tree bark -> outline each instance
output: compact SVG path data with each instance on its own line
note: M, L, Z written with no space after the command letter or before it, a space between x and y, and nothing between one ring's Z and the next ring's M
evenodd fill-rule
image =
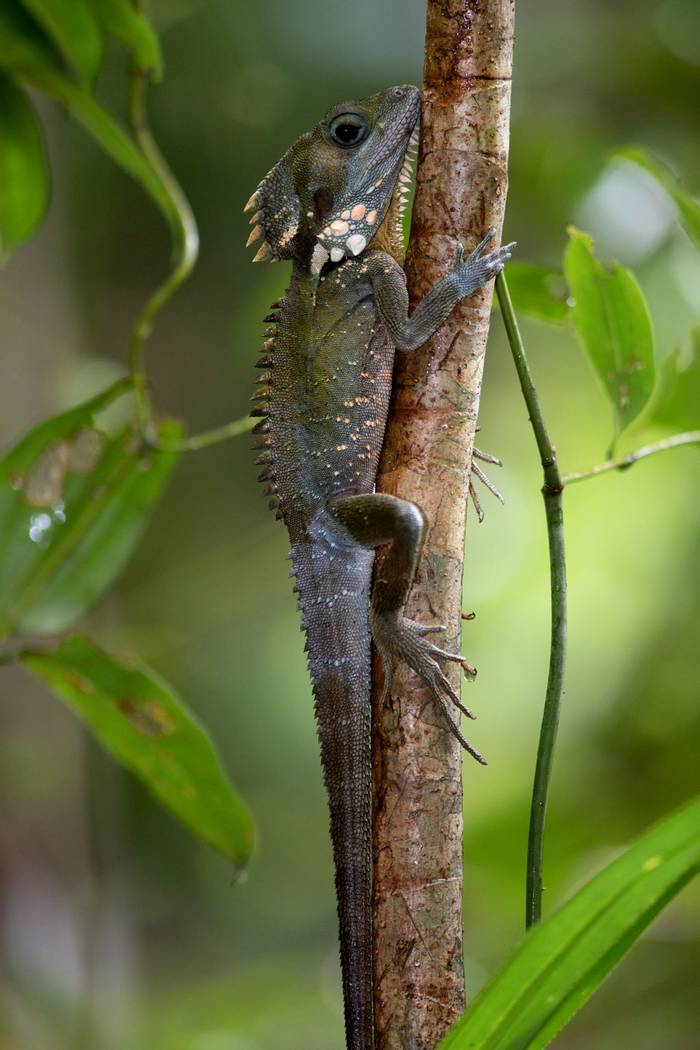
M378 1050L432 1050L464 1010L462 906L462 809L461 748L445 727L425 685L404 665L397 665L390 699L380 709L375 687L374 777L375 781L374 853L375 1005ZM498 244L506 198L514 0L428 0L421 139L416 194L406 268L413 303L452 268L457 240L471 250L491 226ZM491 283L458 307L438 334L416 353L398 353L392 406L377 488L416 502L427 516L429 530L406 615L421 622L447 624L446 647L459 643L465 525L469 478L493 288ZM485 775L481 768L469 764L468 777ZM473 692L469 703L478 705L478 694Z

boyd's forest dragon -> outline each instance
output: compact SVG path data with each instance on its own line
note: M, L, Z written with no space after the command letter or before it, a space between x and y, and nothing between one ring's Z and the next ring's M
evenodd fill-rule
M397 86L364 99L335 105L310 133L303 135L261 181L245 208L254 212L249 243L265 238L255 258L292 261L291 281L284 297L273 305L258 367L264 369L255 395L261 479L288 531L314 695L323 770L329 801L340 931L347 1050L371 1050L373 1044L371 890L371 640L381 654L388 691L393 658L402 659L429 684L446 726L478 761L484 761L458 730L459 711L469 714L441 669L441 661L455 661L470 670L463 657L432 644L426 636L443 628L414 622L402 616L427 526L418 505L374 491L389 406L395 349L409 351L421 346L441 326L455 305L501 271L512 245L486 252L490 233L466 259L458 243L453 271L435 285L409 315L403 256L402 216L411 180L409 148L416 145L420 98L415 86ZM375 548L387 547L373 580Z

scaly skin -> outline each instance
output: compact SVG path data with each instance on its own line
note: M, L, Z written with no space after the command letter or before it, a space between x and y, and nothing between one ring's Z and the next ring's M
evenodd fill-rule
M422 345L442 324L455 304L501 270L511 246L485 254L486 239L466 261L458 244L453 272L432 289L409 317L404 273L396 259L401 258L401 199L409 177L405 158L419 115L419 92L413 87L396 87L358 102L340 103L308 134L297 141L261 183L246 207L255 211L250 241L266 237L256 258L291 259L293 268L289 290L266 320L271 322L260 365L266 369L256 396L262 478L288 530L309 659L323 770L329 800L340 931L347 1050L371 1050L373 1046L371 890L371 639L384 660L388 688L393 656L403 659L430 684L447 727L480 762L482 757L462 737L452 713L455 706L466 713L440 667L441 660L465 661L431 644L425 636L441 627L417 625L402 616L420 552L425 523L418 506L373 491L388 413L395 348L410 350ZM374 551L379 544L389 546L372 586Z

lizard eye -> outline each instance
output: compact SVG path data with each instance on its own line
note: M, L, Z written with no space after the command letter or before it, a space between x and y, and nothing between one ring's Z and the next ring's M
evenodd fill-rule
M368 126L364 118L357 114L347 113L335 117L331 123L329 129L330 136L336 144L346 148L355 146L364 140L368 132Z

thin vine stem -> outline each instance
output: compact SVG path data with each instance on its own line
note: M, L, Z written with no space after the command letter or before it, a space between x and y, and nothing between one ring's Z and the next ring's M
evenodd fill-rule
M150 446L160 451L175 452L185 452L196 451L222 442L249 432L255 425L257 420L247 415L221 426L192 436L165 442L155 439L149 442Z
M171 214L170 221L173 240L174 264L166 279L146 302L138 316L131 333L129 351L129 367L133 378L137 417L142 435L153 444L152 404L144 362L145 343L151 332L155 318L165 304L189 277L198 257L199 237L195 217L187 199L161 152L150 130L146 111L147 71L133 67L130 80L129 116L136 140L168 200Z
M138 316L131 334L129 352L129 365L134 391L138 424L144 441L151 447L161 451L176 452L196 451L246 433L253 427L256 421L247 416L196 435L168 442L161 441L155 436L151 398L144 360L145 343L151 332L155 318L166 303L188 278L196 263L199 249L199 237L195 216L185 195L162 154L151 132L147 117L146 98L148 75L144 69L133 68L131 74L129 109L130 122L136 139L169 204L171 229L173 238L174 264L167 278L147 301Z
M563 516L563 497L564 480L559 470L555 448L549 437L531 374L505 276L502 272L496 279L496 290L510 347L539 452L544 476L543 493L547 524L550 570L551 608L551 638L548 676L533 785L529 826L526 889L526 924L528 928L541 920L542 907L544 836L547 805L563 690L567 635L566 570Z
M615 470L626 470L640 460L656 454L673 448L700 443L700 430L680 433L639 448L625 456L608 460L584 471L563 475L563 484L568 485L597 476Z

